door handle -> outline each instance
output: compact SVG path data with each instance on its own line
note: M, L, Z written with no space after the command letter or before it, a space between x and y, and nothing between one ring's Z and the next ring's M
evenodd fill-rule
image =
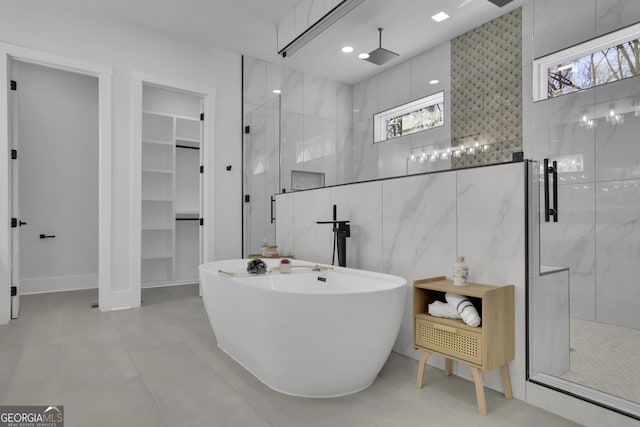
M274 211L274 206L275 200L274 196L271 196L270 199L270 223L273 224L275 220Z
M544 170L544 191L545 213L545 222L550 222L550 218L553 217L553 222L558 222L558 180L557 161L553 161L551 166L549 166L549 159L545 158L543 166ZM553 207L550 207L550 192L549 183L550 175L553 175Z
M558 172L557 161L553 161L553 172L552 170L553 176L553 207L550 212L553 216L553 222L558 222Z
M22 221L20 220L18 224L20 226L27 225L27 222Z
M57 236L53 235L49 235L41 234L39 236L40 239L54 238Z

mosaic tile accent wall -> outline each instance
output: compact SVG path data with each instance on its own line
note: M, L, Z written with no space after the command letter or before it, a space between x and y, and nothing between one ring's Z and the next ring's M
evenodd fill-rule
M512 160L512 153L522 149L522 9L518 8L496 19L474 29L452 40L451 49L452 70L452 147L462 144L466 147L473 147L477 141L481 147L487 145L486 150L474 150L473 154L464 153L459 157L452 157L452 168L495 163Z

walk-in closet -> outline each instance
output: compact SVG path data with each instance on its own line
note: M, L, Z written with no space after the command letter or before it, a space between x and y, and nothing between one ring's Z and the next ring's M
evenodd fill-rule
M143 88L142 111L141 262L141 287L194 283L198 282L198 266L201 262L202 186L201 178L203 121L203 99L193 95L145 84Z

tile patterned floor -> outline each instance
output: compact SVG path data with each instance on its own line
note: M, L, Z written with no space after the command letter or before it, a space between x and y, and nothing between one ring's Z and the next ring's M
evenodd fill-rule
M630 401L640 403L640 371L638 367L638 349L640 349L640 330L578 319L571 319L570 328L570 369L562 378Z
M306 427L445 426L450 427L505 426L571 426L575 424L516 400L507 400L497 393L486 389L489 416L483 417L477 413L474 388L470 382L456 377L446 377L434 367L427 370L424 390L415 389L416 361L393 353L374 384L364 391L347 397L328 399L310 399L290 397L271 390L218 349L196 286L143 289L143 308L105 313L89 308L97 299L97 291L82 291L26 296L21 299L22 311L20 318L0 328L0 404L64 404L66 427L106 426L255 427Z

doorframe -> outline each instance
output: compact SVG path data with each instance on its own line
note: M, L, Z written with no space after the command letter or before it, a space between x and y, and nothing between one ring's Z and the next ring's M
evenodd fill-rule
M215 175L211 165L215 165L215 111L216 89L197 85L150 74L132 71L132 104L131 168L133 176L131 183L131 241L130 252L132 256L131 264L130 287L132 295L131 307L139 306L141 301L141 217L142 143L142 111L143 85L146 84L170 90L177 91L202 98L204 116L201 149L201 159L204 170L202 178L201 199L201 218L205 218L201 232L202 241L201 254L202 263L215 259L215 196L215 186L209 182Z
M98 280L99 304L101 310L111 310L111 266L112 262L111 249L112 245L111 238L112 219L111 213L112 163L112 83L113 67L88 62L4 43L0 43L0 60L3 64L0 68L0 81L5 81L5 90L0 90L0 200L6 202L0 204L0 224L7 224L0 228L0 324L6 324L10 321L11 299L10 295L12 255L12 230L10 225L11 211L11 202L10 198L12 181L9 172L10 152L11 148L9 116L9 73L10 61L19 61L70 72L91 76L98 78L98 107L99 111L98 134L98 213L99 217Z

